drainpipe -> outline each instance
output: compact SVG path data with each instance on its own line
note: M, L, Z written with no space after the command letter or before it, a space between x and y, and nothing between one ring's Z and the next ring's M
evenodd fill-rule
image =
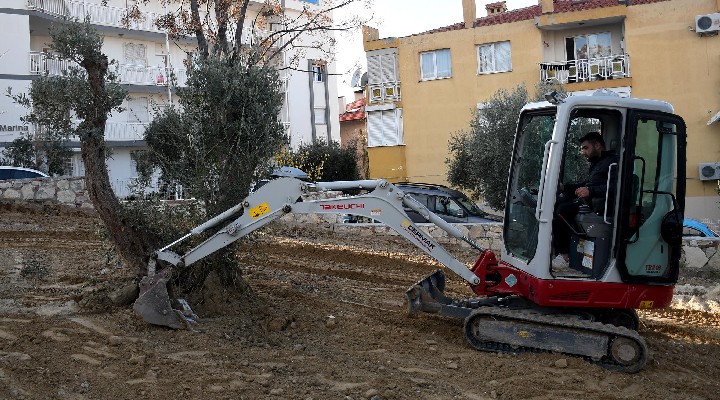
M312 143L316 143L316 128L315 124L314 103L314 81L313 60L307 59L308 63L309 89L309 104L310 112L311 134Z
M165 33L165 39L166 49L167 55L165 59L166 61L166 66L167 70L166 71L167 81L168 103L172 105L172 93L171 91L172 81L170 72L172 67L170 50L169 37L168 33L166 28ZM166 3L163 7L165 14L166 12L167 6Z
M328 66L326 63L324 68L321 70L323 75L325 96L325 118L327 133L327 145L331 144L332 122L330 118L329 88L329 81Z

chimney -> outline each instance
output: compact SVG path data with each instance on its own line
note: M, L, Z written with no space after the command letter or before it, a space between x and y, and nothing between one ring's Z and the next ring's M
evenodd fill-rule
M542 14L553 13L554 11L554 1L552 0L540 0L541 10Z
M476 14L476 0L462 0L463 12L463 17L465 28L473 28L477 19Z
M502 13L507 11L507 8L506 1L498 1L500 2L490 3L485 6L486 8L487 14L488 16Z

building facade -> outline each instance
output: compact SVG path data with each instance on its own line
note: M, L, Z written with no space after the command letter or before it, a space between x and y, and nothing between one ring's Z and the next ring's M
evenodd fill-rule
M499 89L510 90L523 83L531 92L540 80L562 83L571 94L585 94L605 87L623 96L658 99L670 102L687 123L688 145L686 216L704 220L717 227L720 217L717 189L720 172L720 71L717 64L720 57L720 0L540 0L536 6L507 11L504 1L486 5L487 16L477 19L475 0L462 0L464 22L401 38L381 38L377 29L364 28L364 45L368 61L368 140L371 177L445 184L449 137L452 133L469 128L472 113Z
M0 86L4 92L9 87L15 93L27 92L32 80L44 75L59 75L69 65L53 58L48 45L50 39L48 27L66 17L81 19L88 15L91 23L104 37L103 51L110 60L116 60L121 84L128 90L129 95L123 105L124 112L111 115L106 126L105 138L111 154L107 162L112 185L120 197L128 195L128 184L132 183L137 174L131 154L146 148L143 138L145 127L153 119L154 110L160 109L177 100L177 88L186 85L186 61L197 49L194 38L172 42L153 22L167 11L159 0L141 6L142 17L125 24L128 4L126 0L108 0L105 5L101 0L3 0L0 9ZM333 116L338 115L337 88L334 65L323 58L321 50L306 48L300 54L291 49L285 51L279 66L285 101L280 117L295 149L300 143L316 140L340 141L339 122ZM0 149L21 135L32 133L36 127L24 125L19 119L29 112L5 96L0 96ZM251 26L262 5L263 1L250 1L242 43L249 44L268 32ZM74 154L67 162L71 176L83 176L84 171L77 137L70 140ZM319 7L319 0L285 0L285 13L289 16L299 16L305 7ZM302 45L315 39L302 36L298 39Z

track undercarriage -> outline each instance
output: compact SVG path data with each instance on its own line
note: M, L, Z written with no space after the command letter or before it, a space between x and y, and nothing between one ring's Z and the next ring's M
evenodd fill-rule
M630 373L641 371L647 360L647 344L637 332L639 322L634 310L555 309L540 307L524 299L515 296L499 297L483 297L464 300L454 300L444 295L445 279L443 271L439 270L407 290L410 312L422 311L451 317L464 319L464 335L471 346L477 350L513 354L540 352L555 352L581 357L606 369Z

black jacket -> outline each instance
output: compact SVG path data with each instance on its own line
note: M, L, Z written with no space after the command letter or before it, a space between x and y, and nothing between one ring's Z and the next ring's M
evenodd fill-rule
M566 195L572 197L576 189L582 187L588 187L590 194L592 205L596 212L602 212L604 208L605 196L607 190L608 172L610 165L617 162L617 155L604 151L598 159L590 163L590 166L587 179L582 182L568 184L564 187ZM616 185L612 184L610 188L609 198L610 204L614 200ZM616 166L612 170L610 183L616 183L618 167Z

